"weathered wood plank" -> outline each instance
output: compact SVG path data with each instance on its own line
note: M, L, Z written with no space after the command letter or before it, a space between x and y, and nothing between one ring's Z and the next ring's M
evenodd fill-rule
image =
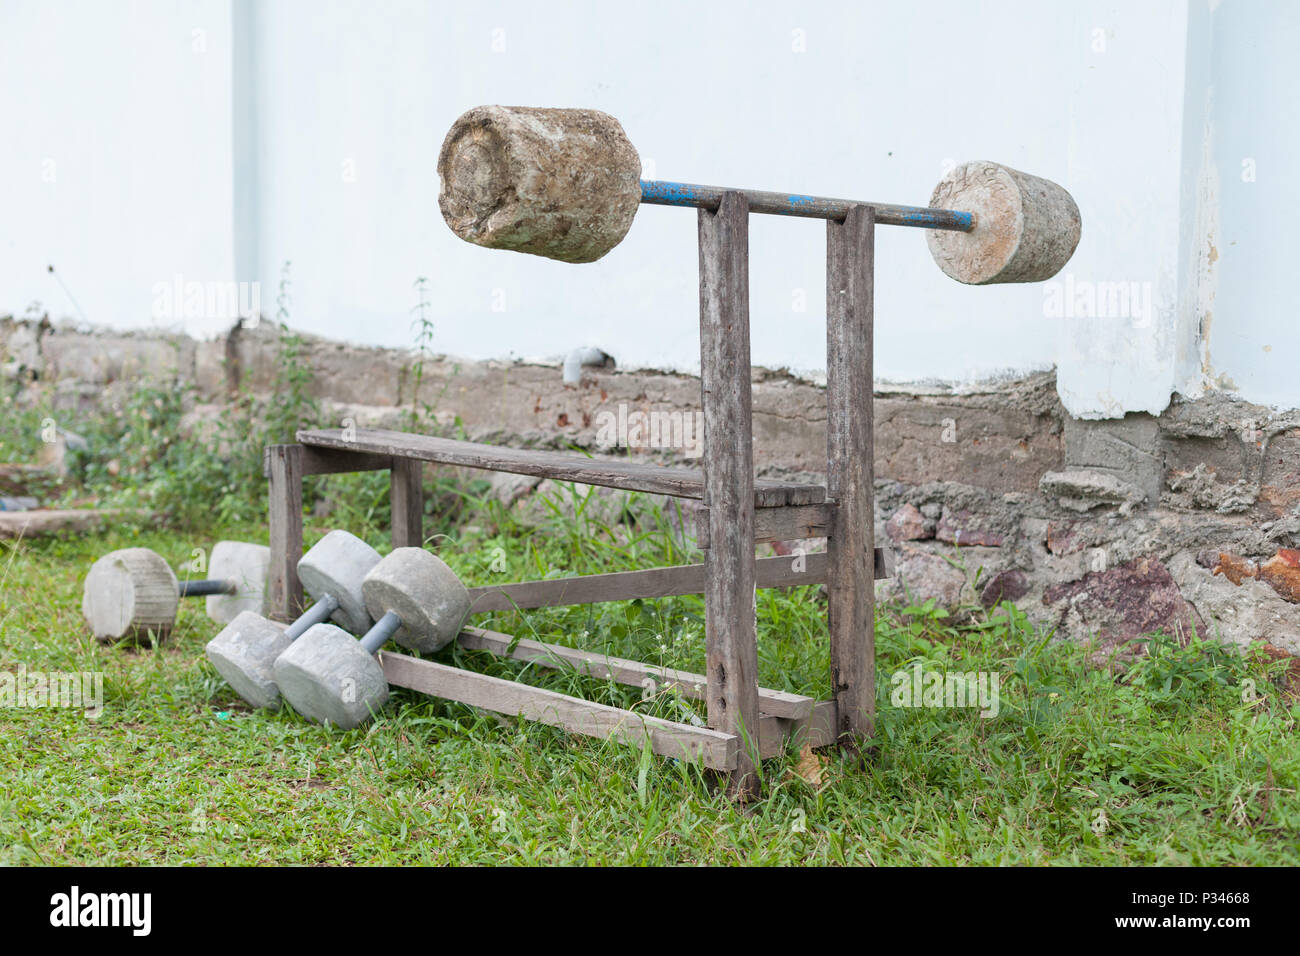
M393 457L412 458L436 463L573 481L581 483L695 499L704 498L703 477L698 470L622 460L587 458L577 454L531 449L517 449L393 431L363 429L345 433L339 429L299 431L298 440L306 445ZM818 503L825 499L825 490L821 486L762 479L753 482L756 508Z
M483 586L469 588L473 613L555 606L568 606L609 601L656 598L705 593L705 566L701 564L687 565ZM825 553L813 553L803 557L803 569L799 570L794 557L772 557L756 560L756 585L763 588L822 584L825 579Z
M815 748L829 746L837 742L836 709L834 700L817 702L809 716L798 721L769 715L760 716L760 754L763 760L780 756L791 744L800 748L805 745Z
M302 445L271 445L266 450L269 478L269 519L271 562L269 577L269 609L272 617L282 621L293 621L302 611L303 589L297 573L297 564L303 553L303 530Z
M835 700L839 734L847 745L855 747L873 732L875 688L874 661L873 506L873 348L874 217L870 206L853 207L843 222L827 221L827 421L828 497L835 502L828 541L827 586L832 688Z
M832 504L823 504L789 506L776 508L762 508L755 511L754 539L756 543L826 537L829 532ZM710 540L709 521L709 508L701 508L696 518L696 544L702 550L708 550Z
M705 675L657 666L605 654L520 638L488 630L465 627L458 637L458 643L467 649L478 650L552 669L570 668L586 676L602 680L609 679L630 686L646 687L646 680L653 680L656 690L675 690L686 698L700 700L706 697L707 679ZM811 715L815 700L810 697L759 687L758 692L761 713L793 720L801 720Z
M588 736L609 739L639 747L648 739L651 751L662 756L701 762L705 767L726 771L735 767L739 741L733 735L656 718L530 686L397 653L381 652L378 657L390 684L510 716L517 716Z
M345 448L328 448L303 446L302 457L302 472L304 476L321 475L367 471L385 470L392 467L393 457L389 455L380 455L364 452L350 451ZM269 446L264 453L263 469L264 475L269 478Z
M705 572L703 563L688 565L481 586L469 588L473 613L656 598L705 593ZM804 555L761 558L755 561L756 588L778 588L820 584L826 581L826 553L814 552ZM885 549L875 549L875 579L889 577L890 556Z
M703 497L709 511L711 545L705 560L708 725L742 739L735 768L728 781L728 792L738 800L758 798L759 703L758 699L755 597L754 496L749 311L748 236L748 202L740 192L724 193L716 213L701 208L698 214L702 405L704 422Z
M82 534L100 531L105 524L128 516L149 519L151 512L140 509L60 509L4 512L0 513L0 539L20 539L54 535L63 533Z
M424 542L423 529L423 517L424 503L422 478L423 462L413 459L394 458L392 462L390 481L392 526L391 533L393 547L422 547Z

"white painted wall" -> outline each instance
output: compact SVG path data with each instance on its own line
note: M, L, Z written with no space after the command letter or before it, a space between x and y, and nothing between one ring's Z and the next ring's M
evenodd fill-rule
M674 0L636 13L607 3L409 6L382 22L369 17L366 4L289 2L257 7L257 31L266 49L309 51L291 63L261 61L260 188L264 198L259 236L263 277L291 258L299 313L327 334L399 344L410 341L407 324L415 276L430 277L439 347L458 356L552 355L582 344L596 344L627 364L689 368L698 365L695 218L690 211L645 207L625 242L599 263L579 267L473 247L455 238L440 220L434 162L445 131L461 112L480 103L569 104L601 108L618 117L656 177L924 204L948 161L991 156L1060 180L1067 177L1069 75L1058 67L1071 45L1071 22L1033 0L1005 5L1004 17L1023 23L1023 35L981 23L977 5L952 0L921 9L907 4L833 5L811 11L801 4L702 4ZM884 230L878 242L878 374L889 379L959 378L1052 365L1056 328L1041 315L1041 293L1027 286L970 290L947 281L932 266L920 231ZM824 366L824 224L756 216L751 227L753 356L758 364L816 371ZM956 43L980 37L979 67L989 96L971 101L967 56L915 56L938 22ZM1001 90L1022 90L1012 117Z
M1069 173L1065 181L1083 214L1083 238L1072 260L1057 278L1064 302L1053 318L1058 330L1058 391L1067 409L1080 418L1121 417L1127 411L1160 412L1168 403L1174 384L1173 344L1177 336L1177 254L1180 230L1181 139L1187 4L1182 2L1075 4L1071 34L1077 41L1059 68L1070 75ZM1108 292L1118 283L1129 292L1127 303Z
M1237 386L1248 399L1300 406L1300 387L1282 378L1294 366L1300 335L1284 317L1292 239L1281 218L1297 198L1282 165L1298 144L1288 52L1300 37L1297 9L1283 2L1159 0L1143 3L930 0L924 3L666 2L635 8L591 1L564 4L202 0L179 4L11 0L0 11L0 210L0 313L41 298L57 315L76 312L44 267L54 261L90 321L123 326L154 325L158 281L260 280L263 312L271 314L282 261L292 260L292 325L369 344L409 345L417 275L429 278L437 350L470 357L555 356L581 344L599 345L626 365L692 368L698 363L695 221L690 211L645 207L625 242L600 262L580 267L470 246L453 237L438 214L435 158L444 133L459 112L481 103L592 106L619 116L654 177L923 204L947 162L988 157L1056 180L1072 190L1084 214L1084 242L1056 286L968 287L949 281L930 263L922 232L881 227L877 267L877 374L883 378L960 380L1058 365L1061 398L1076 416L1101 417L1164 408L1173 389ZM824 367L824 225L755 216L751 263L754 361L814 373ZM1135 282L1139 295L1118 315L1086 315L1088 294ZM201 334L221 327L220 315L185 322ZM1256 181L1239 182L1243 157L1256 160ZM44 158L56 159L57 181L41 180Z
M229 0L189 0L119 3L90 0L6 0L0 13L0 312L21 315L37 301L52 314L119 326L161 324L154 314L155 287L180 275L202 280L231 279L233 272L230 29Z
M1296 255L1300 247L1293 218L1300 207L1300 188L1294 175L1295 158L1300 152L1300 84L1292 61L1300 42L1300 4L1236 1L1194 6L1200 29L1195 33L1189 70L1200 89L1203 122L1189 131L1200 162L1196 170L1198 186L1183 213L1191 246L1196 252L1197 295L1189 307L1202 333L1196 362L1183 369L1182 391L1192 392L1203 386L1237 390L1256 401L1287 407L1300 405L1300 327L1295 306Z

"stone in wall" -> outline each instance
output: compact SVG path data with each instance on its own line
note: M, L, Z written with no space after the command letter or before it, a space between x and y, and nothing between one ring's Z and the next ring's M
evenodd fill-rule
M1271 586L1253 575L1236 574L1230 567L1225 571L1216 559L1216 568L1208 568L1198 561L1195 552L1185 551L1174 556L1169 563L1170 572L1181 592L1206 624L1209 636L1244 648L1255 642L1267 642L1294 655L1300 655L1300 608L1286 600Z
M1053 584L1044 591L1043 602L1054 610L1060 609L1056 627L1064 633L1095 638L1102 648L1113 648L1125 643L1139 644L1144 635L1159 632L1184 642L1194 633L1205 633L1204 622L1185 599L1164 563L1152 554L1107 570L1089 573L1077 580Z

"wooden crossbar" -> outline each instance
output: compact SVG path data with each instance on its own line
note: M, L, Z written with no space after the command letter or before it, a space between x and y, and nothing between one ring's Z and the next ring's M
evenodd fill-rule
M510 680L488 676L385 650L378 656L389 684L509 716L518 716L586 736L640 747L648 736L652 752L662 756L701 762L707 768L725 771L735 769L740 739L733 735L592 702ZM836 743L836 706L833 700L815 702L802 717L784 717L765 713L760 716L757 751L762 760L780 756L790 746L826 747Z
M486 651L495 655L532 663L548 669L571 668L588 677L613 680L624 685L645 687L647 679L655 682L656 690L676 690L685 698L701 700L706 698L707 679L705 675L657 666L589 651L526 639L479 628L464 628L458 637L458 643L468 649ZM811 715L815 702L811 697L759 687L759 709L764 714L802 721Z
M306 446L373 455L372 463L384 457L413 459L440 464L527 475L699 500L705 496L703 474L697 470L624 460L589 458L579 454L531 449L516 449L437 437L371 429L322 429L298 431L298 441ZM755 508L819 503L826 499L823 486L759 479L754 481Z
M735 735L653 717L527 685L397 653L382 652L378 655L389 684L509 716L518 716L576 733L641 747L648 740L652 752L662 756L699 762L705 767L725 771L735 769L740 739Z
M702 563L640 570L470 587L471 613L656 598L704 593L705 567ZM782 556L757 559L755 563L756 586L760 588L778 588L820 584L826 581L826 553L816 552L798 557ZM875 549L875 579L889 578L890 555L883 549Z

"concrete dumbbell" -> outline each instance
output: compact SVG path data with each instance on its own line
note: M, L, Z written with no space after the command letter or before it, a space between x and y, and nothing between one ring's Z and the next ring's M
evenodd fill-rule
M641 181L638 155L616 119L597 110L480 106L459 116L447 135L438 158L439 204L448 226L461 238L479 245L525 252L570 262L589 262L603 257L625 237L640 203L717 210L726 188L671 182ZM1054 183L987 161L956 166L938 185L927 208L741 189L751 212L841 220L854 205L872 206L877 224L926 227L932 256L945 273L961 282L976 284L1040 281L1057 273L1070 258L1082 234L1079 210L1066 190Z
M174 626L181 597L207 597L206 612L219 623L227 623L245 609L263 609L270 562L269 547L223 540L214 546L209 562L210 579L181 581L162 557L148 548L123 549L104 556L93 564L84 583L82 610L94 636L102 642L134 641L142 644L166 639Z
M274 678L284 698L304 717L344 729L357 727L387 702L388 686L382 667L373 655L390 639L410 649L431 653L449 644L458 634L471 606L469 592L454 574L439 558L420 548L398 548L376 565L365 578L363 590L369 612L377 622L359 641L336 626L320 625L313 627L274 661Z
M328 533L300 559L297 569L305 591L314 601L313 605L287 628L260 615L250 612L241 613L209 642L205 650L208 659L227 682L246 702L255 707L277 707L281 696L272 672L276 659L302 635L331 618L344 627L364 632L371 624L361 586L368 572L380 562L380 554L363 541L346 531L335 530Z

